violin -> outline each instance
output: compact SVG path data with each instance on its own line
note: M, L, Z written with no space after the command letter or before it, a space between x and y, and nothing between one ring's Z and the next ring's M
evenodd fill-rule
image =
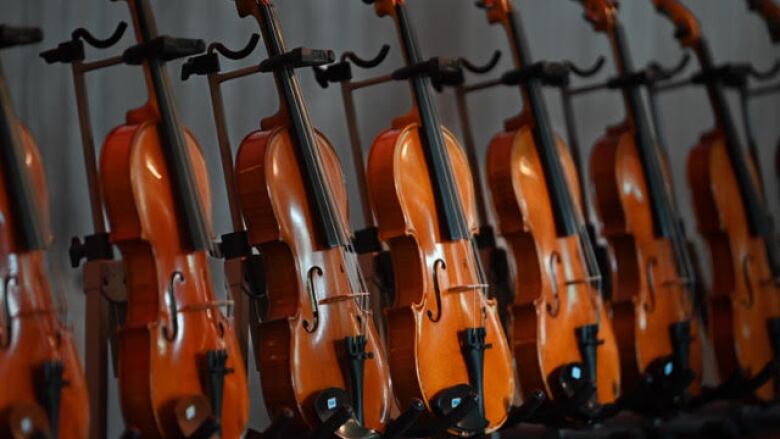
M17 117L13 107L10 91L3 71L0 66L0 219L0 322L0 405L0 438L87 438L89 424L89 405L85 380L73 337L58 315L58 310L53 300L45 265L45 252L52 239L48 222L49 208L44 168L39 151L29 130ZM42 41L40 29L18 28L0 25L0 49Z
M631 81L634 70L624 29L618 19L616 3L610 0L580 0L586 11L585 17L597 31L607 35L611 44L626 109L626 121L609 129L592 150L590 172L595 191L595 207L602 224L602 233L608 240L616 269L610 306L620 351L623 382L627 389L626 405L642 411L662 411L682 403L688 392L695 393L699 391L702 374L701 348L698 334L700 323L695 311L694 293L697 281L686 239L670 188L671 182L661 150L654 139L641 94L641 84Z
M511 305L512 324L511 341L516 362L520 371L520 385L527 399L534 390L544 389L550 401L565 410L563 415L588 419L599 417L605 404L611 404L621 396L620 365L616 339L602 299L600 267L584 220L576 166L565 143L553 133L542 91L542 79L529 73L528 80L522 83L523 114L506 122L504 131L494 137L488 147L487 174L500 231L513 250L517 273L514 301ZM480 5L486 10L489 22L498 24L507 32L516 68L532 73L534 66L518 13L511 0L483 0Z
M248 387L244 365L231 321L219 310L224 303L215 300L207 257L211 250L210 195L207 168L200 146L179 120L164 60L188 55L188 45L203 51L203 42L159 37L149 0L128 0L138 45L127 50L123 56L128 63L143 65L149 101L139 109L128 112L126 123L114 129L105 140L100 157L100 180L110 225L110 240L121 252L127 291L126 319L118 335L118 381L122 411L127 427L145 438L173 438L186 436L187 421L201 418L210 411L205 428L225 438L238 438L243 434L248 417Z
M333 52L302 49L287 51L275 6L271 0L237 0L236 5L240 17L252 16L259 24L269 57L263 64L273 73L280 101L280 111L261 122L261 129L246 136L239 146L235 164L235 185L250 244L258 248L263 258L267 295L267 312L255 332L254 342L257 368L261 375L264 399L273 417L285 407L296 413L290 431L310 432L326 421L331 409L344 402L351 406L353 416L336 434L352 436L363 429L381 432L387 427L394 404L389 367L372 315L368 290L351 240L352 234L348 220L346 187L340 163L331 143L313 127L294 68L302 66L308 57L329 59Z
M759 187L755 164L744 154L725 94L724 86L716 73L712 54L694 15L676 0L654 0L655 7L673 22L676 28L675 35L682 47L692 49L698 58L715 121L715 128L701 137L700 142L691 152L688 159L688 180L692 193L699 231L708 243L713 268L712 289L710 296L716 354L720 374L732 380L747 380L746 391L755 390L755 396L767 402L777 397L777 363L780 350L780 259L775 239L774 225ZM775 377L774 385L768 378Z
M473 180L466 155L453 134L443 127L434 100L431 83L407 10L407 2L402 0L374 0L377 15L392 17L395 22L406 64L395 76L409 81L413 92L414 108L410 114L395 120L391 128L381 133L372 145L367 168L369 195L378 226L380 238L389 245L395 274L395 301L386 311L387 340L394 391L400 400L418 398L424 402L427 413L436 416L460 403L460 399L448 401L451 407L444 407L446 396L465 386L476 394L477 408L447 430L453 435L466 436L496 431L506 420L516 390L511 354L498 313L496 301L487 297L487 283L473 237L478 231Z

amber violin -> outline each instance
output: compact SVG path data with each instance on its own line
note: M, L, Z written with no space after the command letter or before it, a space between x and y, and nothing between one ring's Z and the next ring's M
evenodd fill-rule
M489 22L500 24L507 32L516 67L529 75L521 87L524 110L521 115L506 122L504 131L493 138L488 150L487 173L500 231L513 250L517 273L514 302L510 305L512 320L510 337L524 395L528 398L534 390L543 390L565 417L592 419L604 415L604 406L615 402L621 395L620 366L615 336L601 297L600 268L583 218L577 171L567 147L552 131L541 88L541 78L530 73L535 69L517 11L510 0L484 0L480 5L486 9Z
M755 165L744 153L726 97L722 80L717 73L709 46L700 31L697 19L676 0L653 0L657 9L672 20L676 28L675 36L683 47L692 49L698 58L715 121L715 128L702 136L699 144L690 153L688 161L688 180L692 193L699 231L709 245L713 275L709 300L712 310L713 334L721 379L733 382L746 394L755 389L755 396L766 401L777 398L777 386L769 378L777 379L777 361L780 351L780 266L773 222L759 189Z
M111 229L110 241L120 249L126 278L127 296L126 320L119 334L118 374L120 401L127 428L146 438L175 438L188 436L189 421L209 415L198 428L226 438L238 438L243 434L248 417L248 391L245 371L231 322L220 310L222 303L215 300L207 258L211 246L209 181L201 149L189 131L183 128L178 117L164 61L203 50L203 41L159 37L148 0L128 0L138 44L125 52L124 59L131 64L143 64L149 100L142 108L128 112L126 124L115 128L105 140L100 156L100 179Z
M310 58L332 58L332 53L302 49L287 51L274 4L269 0L238 0L236 4L240 17L255 17L260 27L269 57L262 70L273 72L282 107L275 115L262 121L261 130L248 134L240 145L235 164L235 178L238 197L250 244L259 248L263 258L268 304L266 314L253 333L257 367L261 375L264 399L273 417L286 407L296 413L292 430L300 433L313 430L333 416L334 408L346 405L352 408L352 418L335 433L343 437L368 437L372 431L384 431L395 403L385 353L373 321L367 288L351 241L352 233L348 222L346 188L340 164L332 145L312 126L294 68L303 65Z
M502 329L495 301L486 297L487 286L473 237L478 230L473 182L466 155L453 135L442 126L432 94L431 83L408 15L406 2L398 0L378 0L373 2L377 15L393 17L407 65L395 76L408 80L412 88L415 106L411 114L395 120L392 127L378 136L371 149L367 170L370 201L377 219L380 238L389 245L395 273L395 302L386 311L389 360L395 391L400 400L421 398L429 414L441 416L461 402L450 396L465 386L475 392L479 407L449 429L449 433L465 436L495 431L505 422L515 391L511 352Z
M52 239L48 223L48 195L41 156L29 130L17 117L12 104L11 96L3 71L0 67L0 219L0 355L0 438L87 438L89 424L89 407L85 381L73 338L59 317L59 311L52 297L45 265L45 251ZM0 26L0 49L41 41L43 35L39 29Z
M609 242L616 271L610 307L620 350L623 382L627 390L626 405L639 410L662 411L681 403L688 391L697 392L701 375L701 351L698 334L699 323L694 304L695 273L675 204L669 189L671 185L662 153L654 139L641 95L640 85L629 80L634 71L624 28L618 20L616 3L610 0L582 0L586 18L598 32L606 33L611 44L616 66L621 79L622 93L627 115L625 122L609 129L607 133L594 147L591 159L591 177L594 183L596 209L603 226L602 232Z

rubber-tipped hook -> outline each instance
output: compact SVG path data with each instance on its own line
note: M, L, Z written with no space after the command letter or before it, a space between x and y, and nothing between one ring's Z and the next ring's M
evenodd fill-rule
M761 71L757 70L752 64L749 68L749 74L754 78L762 81L772 79L780 70L780 59L775 61L773 65L769 68L765 70Z
M96 48L103 49L110 47L117 43L122 37L128 26L126 22L122 21L117 26L112 35L105 39L100 39L96 37L84 28L79 28L73 31L72 36L72 40L77 40L82 39L88 44Z
M482 65L476 65L472 63L468 60L464 58L460 58L459 60L463 67L467 70L474 73L479 74L483 74L488 72L495 68L501 58L502 54L500 51L496 50L488 62Z
M208 48L208 53L212 53L215 51L227 58L234 60L243 59L253 52L259 43L260 37L257 33L251 34L251 37L247 44L241 49L236 51L229 49L221 43L215 42L210 44Z
M673 67L664 67L659 63L655 62L648 64L648 70L652 71L659 79L668 80L680 74L687 66L691 58L689 53L684 53L679 60Z
M385 60L390 50L390 45L384 44L376 56L370 59L365 59L361 58L351 51L343 53L341 57L341 61L349 61L358 66L366 69L375 67L381 63Z
M572 62L566 62L566 66L568 67L571 72L580 77L585 78L593 76L599 72L603 67L605 63L605 59L603 56L599 56L599 58L589 67L582 67L577 65Z

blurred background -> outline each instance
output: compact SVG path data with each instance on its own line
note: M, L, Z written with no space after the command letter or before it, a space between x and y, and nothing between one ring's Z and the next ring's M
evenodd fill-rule
M51 201L51 219L56 238L49 256L54 289L68 307L67 318L81 344L85 317L80 269L70 269L67 254L70 237L92 233L70 66L45 64L38 53L68 39L75 27L85 27L101 38L111 34L119 21L130 21L125 3L103 0L0 0L0 24L41 26L46 34L43 44L2 51L2 60L19 116L28 124L39 144L47 170ZM389 72L400 66L401 59L392 20L379 18L360 0L277 0L288 47L330 48L339 54L349 49L364 57L372 57L385 42L393 46L388 59L372 73L355 68L356 79ZM478 64L487 61L495 50L509 51L506 39L500 27L488 25L484 12L474 7L473 0L409 0L410 13L425 56L464 57ZM570 60L581 65L590 65L601 55L608 57L606 66L594 81L615 74L606 36L594 33L582 17L582 7L569 0L516 0L533 54L536 60ZM780 55L780 50L772 46L763 20L747 10L746 0L683 0L699 18L717 62L752 62L759 68L769 67ZM232 2L224 0L151 0L161 34L224 42L229 48L241 48L258 28L253 20L239 18ZM701 251L705 250L695 231L685 173L686 154L713 122L703 89L687 88L662 96L661 103L677 196L690 233ZM185 83L178 80L181 61L169 64L181 117L201 142L210 167L215 233L228 233L230 225L207 83L204 77L194 77ZM98 146L112 128L124 122L125 112L146 102L140 68L121 66L88 75L92 121ZM641 67L654 60L672 66L682 56L670 23L655 12L650 0L622 1L619 15L625 26L635 65ZM339 87L319 88L308 69L299 72L315 125L332 141L341 157L353 205L350 217L356 229L364 226L357 193ZM223 91L233 149L248 132L258 129L260 119L276 112L277 98L270 75L258 75L226 84ZM405 84L398 83L358 92L356 101L364 149L394 116L407 112L411 102ZM767 198L776 219L780 222L780 190L773 162L780 131L780 95L753 100L751 109L760 147L765 181L769 184ZM501 129L504 120L520 111L519 95L501 87L469 97L474 134L483 159L488 140ZM576 100L576 120L582 146L588 151L608 126L621 122L624 112L618 92L600 92ZM268 421L254 368L250 365L253 427L262 428ZM452 90L438 95L443 121L457 134L461 133ZM555 129L565 135L558 91L548 90L548 102ZM117 437L123 426L113 386L110 395L110 437ZM225 69L257 63L266 56L260 49L242 62L222 61ZM88 60L114 54L133 42L129 32L118 45L104 53L88 52ZM213 271L216 292L224 294L221 265L217 260ZM511 69L511 59L506 52L495 72ZM688 66L688 74L696 70L695 60ZM733 94L735 116L741 115ZM709 273L709 262L703 258L705 272Z

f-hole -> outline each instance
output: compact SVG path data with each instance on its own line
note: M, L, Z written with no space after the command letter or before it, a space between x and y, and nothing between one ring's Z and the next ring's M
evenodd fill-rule
M552 303L547 303L546 310L551 317L556 317L559 313L561 304L560 299L560 286L558 280L557 267L561 262L561 258L558 252L553 252L550 256L548 264L548 268L550 273L552 292Z
M643 305L645 311L650 312L654 311L656 307L656 287L655 268L658 264L657 258L653 257L648 259L646 267L646 272L648 288L648 295L645 299Z
M10 293L11 283L16 284L16 280L14 276L8 276L3 281L2 300L0 312L0 330L3 330L0 334L0 348L7 348L10 344L12 337L12 324L10 310L8 303Z
M164 338L170 342L174 342L178 335L178 307L175 292L176 283L180 284L184 283L185 278L181 272L175 271L171 276L166 294L169 316L169 323L167 326L163 326L162 331Z
M754 283L750 274L750 270L752 263L752 259L750 255L746 255L742 260L742 271L745 284L746 288L747 296L746 298L741 298L740 302L742 303L745 308L752 308L755 302Z
M319 316L318 301L314 281L315 276L320 277L323 275L323 271L319 266L314 266L307 272L307 292L309 296L312 313L312 321L304 320L303 323L303 328L309 333L313 333L318 328L319 322Z
M434 264L434 287L436 306L436 312L435 316L432 310L427 310L427 315L430 321L437 322L441 319L442 311L441 289L441 285L440 281L439 274L441 270L446 270L446 265L445 261L441 259L437 259Z

